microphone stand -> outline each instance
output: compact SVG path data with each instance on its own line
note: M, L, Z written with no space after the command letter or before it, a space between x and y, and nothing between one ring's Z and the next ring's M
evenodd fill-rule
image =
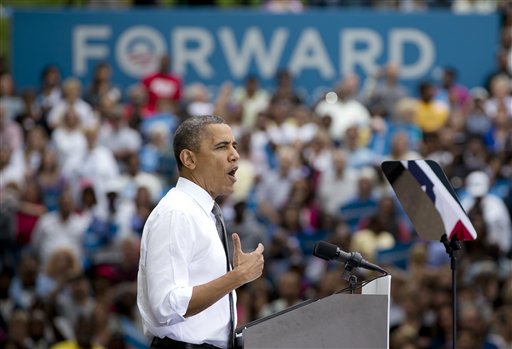
M345 270L344 270L343 274L343 278L347 281L348 281L349 285L350 294L354 294L357 284L357 276L352 273L353 269L358 267L363 259L361 255L362 254L360 254L356 252L352 252L350 257L346 262L344 265Z
M462 247L460 242L454 234L452 240L448 240L447 234L442 234L441 241L445 247L445 249L450 258L450 265L452 273L452 348L456 349L457 323L457 310L456 287L456 268L457 266L456 253Z

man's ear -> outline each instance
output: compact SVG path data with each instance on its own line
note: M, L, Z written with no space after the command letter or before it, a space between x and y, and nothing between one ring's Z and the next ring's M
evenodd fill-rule
M179 156L182 163L186 168L191 170L195 169L196 165L196 158L195 153L188 149L185 149L181 151Z

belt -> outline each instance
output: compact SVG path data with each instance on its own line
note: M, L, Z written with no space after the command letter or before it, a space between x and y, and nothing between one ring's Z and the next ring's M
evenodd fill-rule
M154 337L151 344L151 348L160 349L160 348L179 349L221 349L213 345L205 343L201 344L195 344L178 341L172 339L168 337L158 338L160 337Z

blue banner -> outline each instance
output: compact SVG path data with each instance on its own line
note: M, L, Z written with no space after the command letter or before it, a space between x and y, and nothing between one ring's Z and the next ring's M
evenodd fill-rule
M455 15L448 12L404 13L365 11L309 11L302 14L271 14L259 11L189 10L133 10L103 11L81 10L45 11L14 11L12 31L12 59L13 73L18 87L38 87L43 66L51 63L59 66L64 77L77 76L86 85L90 83L94 66L102 60L112 64L114 84L128 86L156 69L159 56L165 53L171 54L173 71L183 79L186 84L199 81L213 88L229 80L238 84L250 73L260 77L263 85L272 88L275 74L280 68L287 68L293 75L298 88L313 97L317 96L343 77L353 73L363 78L390 60L396 62L400 68L402 81L414 94L419 80L436 78L442 66L454 66L459 72L459 81L470 87L483 85L485 78L495 66L495 52L499 39L499 19L497 14L485 15Z

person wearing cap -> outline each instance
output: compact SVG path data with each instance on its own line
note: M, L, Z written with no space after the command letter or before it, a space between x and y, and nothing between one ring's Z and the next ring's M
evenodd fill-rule
M490 193L490 179L488 174L482 171L475 171L466 176L465 187L467 194L460 202L467 213L473 209L481 209L487 230L487 238L489 243L495 245L499 246L501 252L505 255L511 251L512 243L512 228L510 215L503 200L498 196Z

